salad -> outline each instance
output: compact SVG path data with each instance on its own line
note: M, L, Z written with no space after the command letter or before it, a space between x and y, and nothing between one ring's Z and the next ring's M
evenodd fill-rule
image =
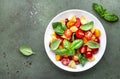
M51 33L51 37L52 37L50 41L50 45L49 46L52 52L53 51L55 53L55 57L56 61L60 62L65 66L67 66L71 68L76 68L77 64L78 65L84 66L86 63L87 62L91 62L95 60L95 56L94 55L99 51L100 45L100 37L101 33L99 29L94 27L94 22L92 21L88 21L86 17L84 16L78 17L74 15L72 16L71 16L65 19L61 20L58 22L53 22L52 24L53 32Z

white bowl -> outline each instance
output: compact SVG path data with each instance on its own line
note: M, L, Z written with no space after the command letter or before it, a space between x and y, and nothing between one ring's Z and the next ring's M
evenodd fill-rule
M60 13L53 18L48 25L45 32L44 39L44 43L46 52L51 61L57 66L62 69L67 71L74 72L79 72L87 70L91 68L97 64L99 62L103 55L105 51L106 47L106 35L103 25L101 23L95 16L88 12L83 10L73 9L72 10L68 10ZM56 22L64 19L69 17L70 16L72 15L76 15L75 16L79 17L83 15L87 17L86 18L89 20L87 21L94 21L94 27L95 27L101 30L100 45L100 47L98 53L93 56L95 56L95 60L92 62L87 62L83 68L81 65L77 65L77 68L75 69L69 68L68 66L64 66L60 61L56 61L55 59L55 55L50 49L49 44L51 37L51 35L50 35L53 30L52 27L52 22Z

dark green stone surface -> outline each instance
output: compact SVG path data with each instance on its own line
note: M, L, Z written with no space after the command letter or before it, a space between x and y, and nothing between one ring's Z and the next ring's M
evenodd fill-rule
M0 79L120 79L120 21L113 23L108 22L99 17L92 8L92 2L96 2L101 4L110 11L116 13L120 18L120 0L0 0ZM50 21L54 16L63 11L70 9L80 9L85 10L95 15L102 23L103 24L106 31L107 37L107 45L105 53L103 57L99 63L95 66L87 71L76 73L67 72L55 66L49 59L45 51L44 46L44 33L47 26ZM33 48L33 49L36 53L35 55L28 57L23 56L18 50L21 45L27 45Z

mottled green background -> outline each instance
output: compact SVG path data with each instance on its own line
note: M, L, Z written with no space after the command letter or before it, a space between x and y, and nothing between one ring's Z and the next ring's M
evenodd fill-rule
M101 4L110 11L116 13L120 18L120 0L0 0L0 79L120 79L120 27L120 21L113 23L108 22L99 17L92 8L92 2L96 2ZM85 10L95 15L102 23L103 24L106 31L107 37L107 47L104 55L100 62L97 65L90 69L86 71L77 73L72 73L62 70L54 65L49 59L45 51L44 46L44 36L45 30L48 24L53 17L59 13L63 11L70 9L80 9ZM23 56L18 50L21 45L26 45L31 46L36 53L35 55L28 57Z

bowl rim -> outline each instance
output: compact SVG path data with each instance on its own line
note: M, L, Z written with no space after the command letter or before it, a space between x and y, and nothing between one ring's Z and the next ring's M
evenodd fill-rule
M70 10L66 10L59 13L53 18L52 19L47 26L44 34L44 44L45 50L47 54L47 55L52 62L53 63L56 65L54 66L56 66L63 70L71 72L80 72L85 71L92 68L93 67L99 62L100 62L100 61L103 56L105 52L107 43L107 39L106 32L102 24L98 18L91 13L87 11L79 9L68 9ZM50 25L54 20L54 19L63 14L67 12L72 12L73 11L78 11L89 14L89 15L99 22L102 27L103 30L105 35L104 40L105 38L104 44L104 48L103 53L98 61L92 66L88 68L83 69L82 71L80 70L76 71L72 70L68 70L61 67L56 64L55 64L55 63L51 58L48 53L46 49L46 43L45 38L46 40L46 34L48 27L49 25L50 27Z

